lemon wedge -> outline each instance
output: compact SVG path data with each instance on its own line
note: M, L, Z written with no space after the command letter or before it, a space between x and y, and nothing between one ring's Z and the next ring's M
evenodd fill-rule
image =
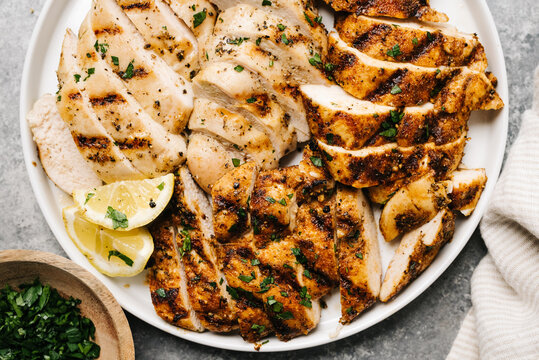
M120 181L88 190L78 190L73 193L73 198L84 216L93 223L109 229L126 231L146 225L155 219L165 208L172 196L174 188L174 177L172 173L158 178L127 181Z
M143 227L128 231L117 231L104 228L89 221L82 216L82 211L76 206L71 206L63 209L63 218L66 231L73 242L99 272L112 277L128 277L136 275L143 270L154 249L153 241L152 237L147 229Z

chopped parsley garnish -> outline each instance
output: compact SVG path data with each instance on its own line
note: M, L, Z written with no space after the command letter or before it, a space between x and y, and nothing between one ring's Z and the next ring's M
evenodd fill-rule
M122 228L127 228L128 226L128 221L127 216L123 213L117 210L116 210L110 206L108 206L107 211L105 217L111 219L113 224L113 229Z
M227 39L226 42L233 45L240 45L245 41L249 40L249 38L247 37L239 37L241 38L233 39Z
M363 254L361 253L356 253L355 256L360 259L363 259Z
M234 67L234 70L238 72L242 72L244 69L244 67L240 65L238 65Z
M166 293L164 289L162 288L160 288L155 291L155 292L159 297L164 298L166 297Z
M271 307L272 311L276 313L280 313L281 312L283 308L283 304L275 299L274 296L269 296L267 300L267 304Z
M130 266L130 268L133 264L133 260L127 256L120 252L116 250L110 250L108 254L108 259L110 262L110 258L113 256L117 257L124 261L126 265Z
M81 75L77 74L74 74L74 78L76 83L78 83L80 81Z
M87 76L82 80L85 81L89 78L89 77L95 73L95 68L90 68L88 69L87 70Z
M387 55L391 57L396 58L397 56L402 54L401 50L400 52L400 48L399 44L395 44L392 48L387 51Z
M273 59L269 61L269 67L273 67L274 63L274 60Z
M249 98L245 101L248 103L252 103L256 102L257 99L254 97L250 97L252 98Z
M240 280L247 283L251 282L254 278L253 276L239 275L238 278Z
M281 296L286 297L288 297L289 296L287 292L286 291L282 291L280 292Z
M289 311L287 311L280 314L277 314L276 317L282 320L285 320L294 319L294 318L293 314Z
M260 261L257 259L252 259L251 261L251 265L255 266L260 264Z
M286 26L282 24L278 23L280 24L277 24L277 28L281 31L284 31L286 28Z
M300 264L306 264L308 260L299 248L292 248L291 250L293 254L296 258L296 261Z
M268 0L263 0L262 2L262 6L271 6L272 4L272 2Z
M396 128L392 128L394 127L390 128L381 132L380 131L380 135L385 137L388 138L392 138L396 136L397 135L397 131Z
M312 278L311 274L309 270L305 269L303 273L303 276L304 274L307 278L312 279Z
M291 194L287 194L287 197L290 199L292 199L294 195L293 193L289 193Z
M310 159L313 164L314 165L318 167L322 167L323 165L322 159L318 157L312 156L311 155Z
M348 315L351 311L352 313L353 308L351 307L350 307L345 310Z
M260 37L256 39L255 43L258 47L259 46L262 40L262 38Z
M309 63L313 66L317 66L322 64L322 61L320 55L317 53L316 53L312 56L314 57L309 58Z
M326 63L324 66L325 71L330 72L332 72L334 70L335 66L331 63Z
M230 295L232 299L237 300L239 299L239 295L237 290L234 288L227 285L226 288L226 290Z
M432 41L434 38L431 33L427 31L427 37L429 41Z
M412 39L412 43L415 45L419 44L418 43L418 41L417 37L415 37Z
M322 22L322 16L318 16L314 18L314 21L319 24L323 23Z
M102 56L105 55L108 49L109 45L105 43L104 43L99 44L97 39L94 46L94 47L96 51L97 52L102 54Z
M285 33L284 32L281 36L281 40L285 45L289 45L290 42L287 38Z
M299 294L302 300L301 299L300 304L309 308L312 308L312 304L311 300L312 298L310 294L308 294L306 286L303 286Z
M274 278L270 276L271 277L266 277L260 284L260 286L261 290L256 293L263 293L267 292L270 288L270 284L274 284Z
M390 93L393 95L399 94L402 93L402 89L397 85L396 85L391 89Z
M251 329L254 330L260 334L261 334L265 331L266 327L264 325L252 324Z
M280 205L286 206L287 204L285 199L283 197L280 201L279 199L279 204L282 204Z
M84 205L86 205L90 199L94 196L95 196L95 193L88 193L85 200Z
M203 22L206 18L206 9L203 10L203 11L196 13L193 16L193 27L195 28L202 24Z
M241 162L240 159L234 158L232 158L232 162L234 166L235 167L239 167Z
M312 20L308 15L306 12L304 12L304 16L306 20L310 25L312 28L314 25L314 24Z
M122 75L122 78L125 79L131 79L134 75L134 60L132 60L128 65L125 71Z
M111 59L114 65L117 66L119 65L119 58L115 56L111 56Z
M326 136L326 140L329 145L332 145L334 141L334 134L330 133L327 133Z
M284 264L283 267L289 269L293 269L293 267L287 264Z
M276 200L273 198L269 196L264 199L272 204L276 203Z
M222 285L224 281L224 280L222 277L219 282L219 285Z
M179 250L182 257L186 254L190 252L192 250L192 246L191 239L189 233L186 229L183 229L180 233L184 236L184 240L183 241L182 246Z
M161 182L157 187L161 192L164 188L164 184L165 186L164 182Z

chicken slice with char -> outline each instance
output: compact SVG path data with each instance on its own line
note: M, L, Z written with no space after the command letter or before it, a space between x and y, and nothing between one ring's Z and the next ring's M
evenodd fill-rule
M193 87L197 98L205 98L243 116L250 121L252 126L267 135L271 141L275 150L274 156L278 159L296 147L296 139L293 127L289 124L290 116L284 112L280 105L276 102L272 93L268 93L258 77L246 69L241 71L234 70L238 65L223 62L207 64L193 80Z
M203 331L204 329L191 306L188 294L188 290L185 271L178 249L176 242L176 229L166 218L171 214L164 214L159 220L151 225L150 229L154 242L154 250L151 261L152 265L149 270L148 277L152 301L157 314L166 321L176 326L194 331Z
M109 135L93 111L90 102L86 93L81 91L81 81L76 79L82 72L77 62L77 37L69 28L64 38L59 66L57 73L60 87L58 101L56 105L60 116L69 128L75 144L83 157L100 179L108 183L121 180L132 180L141 179L145 176L133 166L115 143L114 139ZM80 177L81 171L75 172Z
M452 191L449 195L449 199L451 200L450 207L451 209L460 211L465 216L470 216L473 212L481 196L483 190L487 181L487 178L485 169L460 169L452 173L449 177L452 187Z
M426 223L436 216L437 213L446 206L449 202L447 193L449 184L445 182L436 182L431 172L399 189L384 206L380 219L380 230L386 241L392 241L401 234L411 231Z
M437 11L431 8L428 0L323 0L328 4L336 11L345 11L372 16L382 16L401 19L416 18L423 21L436 22L447 22L449 18L445 14Z
M186 167L181 167L175 186L175 190L172 211L173 223L178 227L177 244L185 270L188 293L192 307L204 327L209 330L217 332L229 332L237 328L237 318L227 292L221 282L223 275L220 271L211 241L213 233L210 205L204 193L195 183Z
M90 28L95 34L96 40L95 49L123 81L128 89L149 115L157 122L174 134L183 131L193 107L193 93L190 85L186 80L171 69L164 60L156 56L154 52L144 47L146 43L144 39L115 0L95 0L89 17L90 21Z
M380 293L380 301L387 302L395 296L407 285L420 275L432 262L438 253L442 246L446 244L453 236L455 223L455 216L449 209L443 209L430 221L419 228L404 235L390 263L381 286Z
M144 111L109 65L104 61L96 51L94 47L96 40L93 31L89 30L89 18L87 17L80 30L78 46L78 59L83 72L80 77L81 85L81 92L87 94L90 103L97 117L102 125L118 145L124 155L130 160L134 167L147 177L155 177L164 173L168 173L179 166L184 160L186 146L184 138L178 135L168 133L162 126L156 123Z
M336 239L338 246L338 255L340 282L341 310L341 323L348 324L364 311L375 303L378 297L381 283L382 272L377 227L369 202L361 189L355 189L344 186L338 186L336 196Z
M431 102L415 107L409 107L402 109L380 105L367 101L359 100L348 94L338 86L304 85L300 87L302 93L307 116L313 136L317 139L329 145L338 146L348 150L358 150L366 146L372 146L384 144L394 140L400 146L411 146L427 142L433 142L438 145L444 144L458 139L467 129L467 122L469 114L461 112L453 114L437 110ZM383 135L388 125L396 126L395 136L390 138Z
M437 108L449 113L462 112L467 112L475 110L496 110L503 107L503 102L496 92L491 80L484 73L471 70L466 67L445 67L435 68L421 67L409 64L400 64L374 59L349 46L335 33L331 33L329 37L329 46L328 61L334 65L333 75L337 83L342 86L345 91L360 99L374 102L379 104L398 107L413 106L427 102L432 101Z
M420 66L431 67L451 66L455 67L466 66L473 70L484 72L488 64L484 49L476 35L471 35L460 33L453 27L440 25L435 26L391 19L375 18L354 14L337 18L335 26L336 30L344 42L367 55L380 60L395 62L404 62Z
M252 162L248 162L227 173L222 177L214 185L211 190L214 219L214 229L216 240L223 244L236 241L236 238L247 232L251 227L251 222L249 208L249 204L251 196L258 173L258 169L256 163Z
M324 160L329 171L338 182L358 188L365 188L387 183L416 174L423 174L433 170L438 178L443 178L456 169L461 161L466 141L465 132L460 138L453 142L442 145L436 145L432 143L428 143L411 147L400 147L393 143L375 147L368 147L353 151L327 145L322 142L318 141L319 148L326 153Z
M170 67L185 79L190 79L190 75L192 71L198 71L199 67L198 52L198 46L197 41L192 32L182 19L177 17L176 15L165 1L161 0L145 1L147 0L116 0L144 38L146 49L151 49L164 59Z
M295 27L299 27L304 35L312 39L318 48L320 54L326 53L327 45L326 31L322 23L318 19L318 12L310 0L272 0L271 5L264 1L252 0L214 0L214 2L221 11L237 6L241 4L245 4L256 8L285 21Z
M251 125L251 123L241 115L230 111L214 102L201 98L195 100L194 109L189 122L189 128L194 131L208 134L216 138L221 139L232 144L237 150L246 154L247 158L254 161L263 169L272 169L277 167L279 159L269 137Z

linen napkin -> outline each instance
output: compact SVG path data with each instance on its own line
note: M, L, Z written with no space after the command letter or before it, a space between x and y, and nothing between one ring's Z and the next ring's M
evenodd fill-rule
M510 152L505 168L496 187L489 207L480 225L481 233L489 252L475 270L471 282L472 307L465 319L449 354L447 360L489 359L500 360L539 360L539 67L535 70L534 83L535 90L533 108L524 113L520 133Z

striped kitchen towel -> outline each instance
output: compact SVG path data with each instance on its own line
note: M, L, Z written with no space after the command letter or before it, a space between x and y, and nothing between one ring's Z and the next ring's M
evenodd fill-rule
M471 282L472 308L465 319L449 354L447 360L489 359L502 360L539 360L539 66L535 72L534 82L535 88L533 109L524 112L520 133L510 153L488 209L480 225L481 233L489 252L475 270Z

